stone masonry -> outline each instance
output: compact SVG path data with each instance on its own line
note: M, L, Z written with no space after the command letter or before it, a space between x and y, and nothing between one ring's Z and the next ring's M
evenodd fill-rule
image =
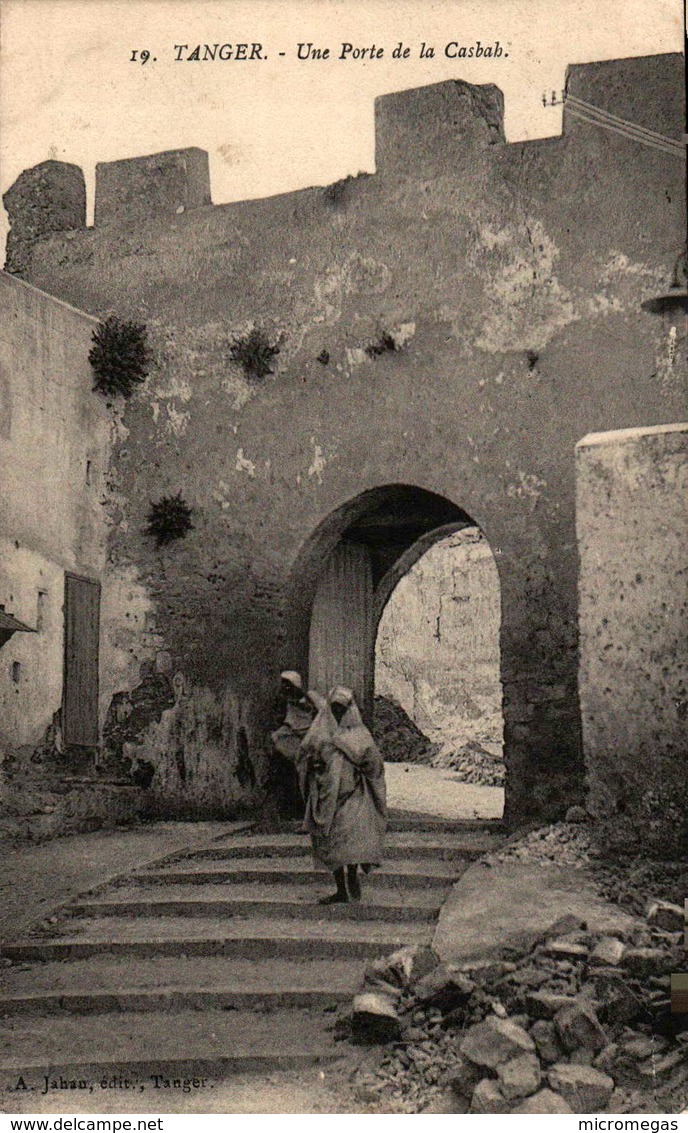
M688 424L589 435L577 447L577 520L581 561L580 586L581 663L580 690L584 740L591 808L606 828L608 842L679 854L688 848L688 777L686 735L688 697Z
M431 528L457 520L479 526L495 555L502 598L501 642L507 822L552 817L583 797L583 766L578 705L577 556L574 511L574 446L588 433L680 418L684 393L667 353L666 328L640 304L664 285L684 229L684 173L680 159L565 115L562 137L512 144L503 141L501 92L456 81L382 97L376 102L377 173L264 200L212 206L203 157L196 149L97 167L95 227L85 228L73 168L52 162L24 172L5 197L11 225L8 270L98 318L110 313L146 322L157 362L144 387L125 404L107 476L118 512L110 537L107 561L146 599L157 644L137 651L153 663L157 651L184 683L171 714L141 745L174 814L184 771L184 798L201 813L230 811L239 788L225 767L250 766L261 781L275 682L281 667L306 667L312 594L325 556L347 533L345 516L354 515L360 538L388 539L386 568ZM615 114L675 138L683 131L681 58L668 55L574 66L568 73L568 91ZM150 501L180 492L193 510L193 532L161 552L144 533ZM272 372L256 382L232 358L232 344L254 330L274 349ZM369 510L381 492L389 504L382 523ZM176 737L174 761L161 737L172 726Z

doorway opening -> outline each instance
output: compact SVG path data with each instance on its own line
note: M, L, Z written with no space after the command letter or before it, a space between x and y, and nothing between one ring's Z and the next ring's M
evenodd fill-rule
M454 794L447 784L459 783L467 799L455 817L470 817L472 808L477 817L499 817L503 809L503 789L458 778L459 769L441 764L454 741L475 766L482 756L475 745L488 746L495 777L501 777L501 687L499 676L500 591L495 556L474 519L450 499L418 487L397 484L379 487L360 494L331 513L306 542L294 566L290 607L290 667L301 665L311 687L323 693L336 684L351 687L368 726L375 731L375 679L390 703L393 699L409 724L425 736L440 765L422 769L435 794ZM402 658L402 669L413 655L419 663L419 675L405 683L404 672L395 670L396 658ZM419 597L430 571L434 578L425 606ZM479 792L492 791L486 810ZM403 806L392 788L392 806ZM414 624L414 609L421 619Z
M444 772L443 789L467 806L472 800L477 814L487 817L501 817L504 780L502 690L500 675L500 635L501 607L499 578L495 559L485 535L475 526L461 526L434 532L399 561L379 619L375 653L374 733L389 767L388 778L403 794L407 809L413 809L414 790L420 802L425 789L435 791L436 784L426 768Z

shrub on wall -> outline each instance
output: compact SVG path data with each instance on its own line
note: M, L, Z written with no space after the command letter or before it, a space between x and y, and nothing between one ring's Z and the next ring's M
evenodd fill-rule
M234 339L230 346L230 359L241 366L248 381L255 382L260 382L267 376L273 373L272 361L280 352L279 346L271 344L265 332L257 328L253 328L247 335Z
M151 502L146 530L146 534L155 538L159 548L185 536L194 526L191 519L192 510L182 497L180 492L176 496L162 497L158 502Z
M95 376L94 389L109 396L121 395L126 398L130 397L136 385L142 383L148 374L152 358L147 339L147 331L145 325L120 320L113 315L98 325L92 336L93 344L88 357Z

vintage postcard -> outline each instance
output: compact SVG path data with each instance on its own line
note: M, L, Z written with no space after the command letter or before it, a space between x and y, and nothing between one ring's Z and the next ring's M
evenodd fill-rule
M180 1114L425 1114L558 1115L656 1115L641 1128L674 1128L688 1105L685 902L688 896L686 210L683 24L679 0L247 0L0 0L0 128L4 261L0 339L0 720L1 785L0 1108L4 1114L60 1116L140 1115L127 1129L163 1129Z

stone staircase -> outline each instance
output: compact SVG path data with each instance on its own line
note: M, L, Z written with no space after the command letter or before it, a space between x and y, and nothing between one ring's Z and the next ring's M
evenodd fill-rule
M499 830L491 823L453 823L399 816L391 822L385 865L366 880L361 904L321 907L317 899L331 890L331 877L312 868L309 838L295 833L223 835L203 847L156 863L63 906L55 920L2 949L6 964L0 972L0 1014L4 1018L0 1064L5 1078L21 1075L38 1089L46 1076L91 1080L114 1075L132 1083L148 1081L153 1075L226 1077L234 1072L297 1067L340 1057L344 1050L333 1034L338 1012L358 989L366 963L405 944L431 942L437 914L452 885L470 861L499 844Z

